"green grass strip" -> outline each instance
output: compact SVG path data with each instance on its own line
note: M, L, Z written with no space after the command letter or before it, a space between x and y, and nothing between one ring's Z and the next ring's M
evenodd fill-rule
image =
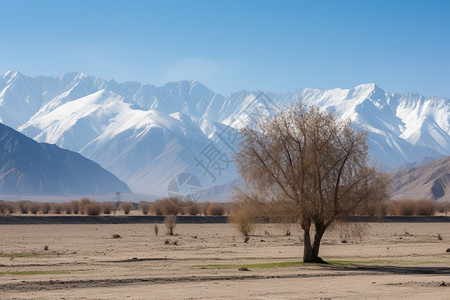
M16 272L9 271L5 272L0 272L0 275L37 275L54 274L70 274L70 272L66 271L20 271Z

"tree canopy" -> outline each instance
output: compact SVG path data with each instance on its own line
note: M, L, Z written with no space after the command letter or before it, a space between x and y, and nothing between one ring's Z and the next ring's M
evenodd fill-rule
M350 215L360 206L386 199L388 195L388 181L386 176L374 167L369 165L367 139L367 133L352 127L350 121L337 118L334 114L325 112L316 107L307 107L300 102L284 110L276 113L274 117L261 120L257 128L243 128L239 152L236 159L238 170L245 182L244 188L238 191L236 197L241 201L256 208L261 208L264 215L298 222L304 232L304 248L303 261L308 262L324 262L319 256L320 243L326 229L334 222ZM314 225L314 241L310 236Z

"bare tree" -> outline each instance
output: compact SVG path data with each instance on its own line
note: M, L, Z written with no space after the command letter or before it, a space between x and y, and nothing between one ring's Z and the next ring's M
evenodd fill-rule
M243 129L239 154L236 160L239 172L245 182L244 188L238 191L236 198L266 216L297 222L301 225L304 232L304 245L303 262L324 262L319 256L319 250L322 237L332 223L348 216L358 207L372 202L384 200L388 197L387 187L388 185L387 176L368 164L367 133L351 128L350 121L343 121L330 114L313 107L307 108L300 102L287 109L279 112L273 118L264 118L256 129ZM314 240L311 239L311 229L314 229Z

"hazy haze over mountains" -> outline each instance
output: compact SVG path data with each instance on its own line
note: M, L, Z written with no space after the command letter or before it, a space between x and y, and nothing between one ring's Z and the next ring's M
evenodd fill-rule
M393 168L428 157L440 157L450 155L450 99L435 97L431 98L416 94L392 94L371 83L357 86L351 89L334 89L321 91L316 89L304 88L280 94L240 91L226 97L215 93L196 81L185 81L168 83L160 87L134 82L117 83L79 73L70 73L57 77L43 77L30 78L17 72L8 71L0 75L0 115L1 121L37 141L51 143L78 152L95 161L127 183L135 193L166 195L168 182L180 172L188 172L198 176L204 188L226 183L238 177L232 159L237 148L236 135L238 129L254 121L254 115L269 115L274 107L284 107L300 98L305 104L319 106L351 119L354 124L368 130L370 143L370 156L388 168Z

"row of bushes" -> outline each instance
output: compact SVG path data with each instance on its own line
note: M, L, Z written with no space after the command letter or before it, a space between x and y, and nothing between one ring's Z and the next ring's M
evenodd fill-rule
M379 216L384 216L388 215L397 216L413 216L418 215L427 216L431 216L439 212L443 213L450 210L450 203L437 203L436 201L427 199L414 200L412 199L403 199L394 201L374 203L369 206L364 207L360 209L357 213L358 215Z
M133 209L138 209L145 215L201 215L218 216L226 214L228 209L226 204L213 202L197 203L193 201L188 201L184 202L177 198L166 198L153 202L141 202L137 204L129 202L122 202L118 203L112 202L99 202L86 198L79 200L74 200L69 202L59 203L25 201L25 200L14 202L0 200L0 215L10 214L14 213L21 214L50 214L84 214L89 215L112 214L116 214L117 211L121 211L125 214L129 214Z

